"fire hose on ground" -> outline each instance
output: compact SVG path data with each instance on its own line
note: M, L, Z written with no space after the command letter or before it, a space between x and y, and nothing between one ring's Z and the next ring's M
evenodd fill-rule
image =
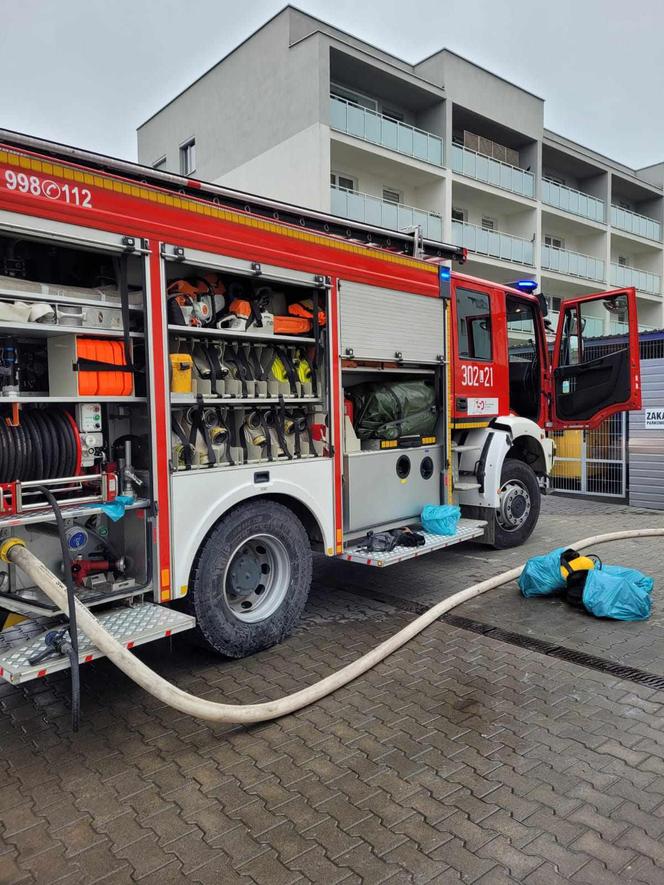
M375 666L416 636L445 613L468 600L517 579L523 569L522 565L475 584L439 602L395 634L355 661L310 686L280 699L261 703L240 705L220 703L195 696L173 685L142 662L108 633L93 614L76 598L75 609L79 632L83 631L97 648L133 681L166 705L199 719L217 723L248 724L272 720L297 711L320 700L349 683ZM15 564L65 613L68 609L67 590L63 583L17 539L9 539L0 548L0 559ZM570 545L576 550L627 539L664 536L664 528L620 531L585 538Z

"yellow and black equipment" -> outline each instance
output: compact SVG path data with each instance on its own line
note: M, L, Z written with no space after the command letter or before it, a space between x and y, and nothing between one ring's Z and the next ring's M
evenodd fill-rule
M582 555L570 547L562 553L560 559L560 573L565 582L565 600L572 605L579 607L583 606L582 599L588 572L597 568L601 568L601 562L595 554Z

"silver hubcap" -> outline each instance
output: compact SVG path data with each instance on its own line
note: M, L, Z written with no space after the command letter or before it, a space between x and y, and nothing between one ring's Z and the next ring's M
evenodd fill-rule
M224 577L224 596L227 606L238 620L248 623L254 623L267 619L278 609L286 595L290 583L291 569L289 558L284 545L275 537L268 535L255 535L245 541L237 547L230 558Z
M528 519L531 509L531 499L528 489L521 481L513 479L504 483L500 490L499 497L500 505L497 514L498 523L505 531L512 532L518 530Z

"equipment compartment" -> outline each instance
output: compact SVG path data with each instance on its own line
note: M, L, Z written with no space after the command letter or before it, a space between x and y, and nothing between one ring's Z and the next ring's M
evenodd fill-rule
M326 455L328 399L327 382L327 286L322 277L288 279L289 272L284 269L284 279L252 269L259 266L246 263L245 273L239 271L243 262L228 260L232 267L224 268L224 257L200 254L198 262L168 260L164 262L169 343L171 422L171 466L175 471L274 462L282 463ZM173 254L163 247L164 259L173 258Z

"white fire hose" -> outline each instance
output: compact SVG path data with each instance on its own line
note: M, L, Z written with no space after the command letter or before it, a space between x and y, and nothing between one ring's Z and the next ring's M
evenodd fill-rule
M522 565L473 585L436 604L401 630L355 661L312 685L280 699L256 704L234 705L207 700L183 691L157 674L108 633L94 615L77 598L75 604L79 629L87 635L94 645L132 680L165 704L192 717L217 723L254 723L275 719L299 710L323 698L352 681L382 661L417 635L446 612L479 595L515 580L524 569ZM63 611L67 612L67 595L65 585L37 559L19 539L9 539L0 548L0 559L19 566L31 579ZM585 538L570 545L577 550L624 539L664 536L664 527L638 530L619 531Z

